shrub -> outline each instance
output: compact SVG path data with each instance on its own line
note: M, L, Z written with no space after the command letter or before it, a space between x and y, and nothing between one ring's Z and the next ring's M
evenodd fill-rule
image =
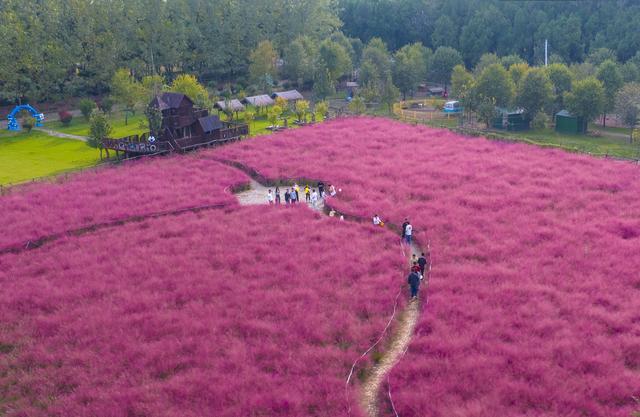
M84 98L79 101L78 106L82 114L88 122L90 118L94 109L96 108L96 104L93 100L86 98Z
M106 116L103 112L97 110L91 115L90 124L90 129L89 140L87 140L87 145L96 148L100 146L101 141L107 137L111 133L112 129Z
M61 123L65 126L69 126L73 118L73 117L72 113L66 110L62 110L58 112L59 119Z
M546 128L549 124L550 123L550 119L548 115L542 111L538 111L535 115L532 121L532 128L535 129L542 129Z
M110 115L113 109L114 103L115 105L115 100L110 96L106 96L101 100L100 104L100 108L105 114Z
M35 118L34 118L30 116L22 119L22 128L26 130L29 134L35 125L37 123L36 122Z

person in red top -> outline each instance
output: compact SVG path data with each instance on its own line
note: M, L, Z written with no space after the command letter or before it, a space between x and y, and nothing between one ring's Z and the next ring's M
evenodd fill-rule
M415 272L420 273L421 269L417 261L414 261L412 266L411 268L411 272Z

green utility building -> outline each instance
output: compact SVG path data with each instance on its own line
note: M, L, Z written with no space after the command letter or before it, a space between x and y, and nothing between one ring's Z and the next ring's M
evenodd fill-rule
M496 117L492 119L492 123L491 124L494 129L498 129L512 131L522 131L530 129L530 121L526 117L523 110L519 109L515 110L509 110L501 108L496 108Z
M574 116L570 114L567 110L562 110L555 115L555 130L560 133L571 134L585 134L587 130L587 125L583 118Z

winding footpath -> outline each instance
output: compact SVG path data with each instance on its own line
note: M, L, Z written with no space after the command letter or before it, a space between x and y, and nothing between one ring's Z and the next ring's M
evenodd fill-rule
M378 417L380 413L380 394L385 379L393 367L400 361L407 350L420 315L420 301L411 299L403 311L396 315L392 317L393 324L392 329L393 333L387 336L387 344L379 361L366 371L366 377L361 387L360 402L362 408L369 417ZM268 189L274 191L274 187L261 184L256 179L255 171L248 169L243 169L244 172L249 174L253 177L250 183L250 188L235 194L241 205L268 205L267 198ZM409 262L412 254L419 256L423 252L416 244L412 244L407 254L404 246L400 245ZM323 212L327 214L328 210L324 210L324 204L319 204L315 207L306 202L309 208ZM421 292L424 298L428 288L428 276ZM359 219L355 216L346 215L345 220L357 220L361 222L366 219ZM282 192L284 188L291 187L290 183L279 186ZM407 295L404 286L400 295ZM389 397L390 406L393 406ZM232 165L238 167L237 163Z

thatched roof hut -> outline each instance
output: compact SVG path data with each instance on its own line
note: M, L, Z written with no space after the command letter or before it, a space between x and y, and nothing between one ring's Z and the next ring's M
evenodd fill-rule
M230 108L235 112L245 111L245 106L237 99L233 99L229 101ZM221 110L225 110L227 102L223 100L215 103L214 108Z
M267 95L259 95L255 96L245 97L242 101L243 104L248 104L252 105L256 107L264 107L269 106L274 104L274 100L270 97Z
M274 99L278 97L282 98L287 101L295 101L300 100L304 98L301 93L300 93L296 90L290 90L288 91L280 92L276 92L271 95L271 98Z

